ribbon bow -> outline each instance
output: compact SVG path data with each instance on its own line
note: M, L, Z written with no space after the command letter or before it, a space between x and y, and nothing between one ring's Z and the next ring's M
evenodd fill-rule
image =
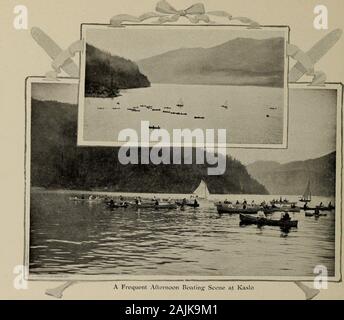
M177 10L172 6L165 0L162 0L157 3L156 7L156 11L163 14L167 14L169 16L159 16L159 22L161 23L170 22L174 22L178 21L180 17L185 17L191 21L192 23L196 23L202 20L209 23L209 18L205 14L205 6L201 3L197 3L191 6L184 10Z

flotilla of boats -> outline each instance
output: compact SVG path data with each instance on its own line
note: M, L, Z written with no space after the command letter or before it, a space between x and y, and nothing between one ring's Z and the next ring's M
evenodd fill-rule
M253 200L250 204L245 198L241 203L238 199L235 203L227 200L223 202L214 202L218 214L239 214L240 225L250 225L252 224L260 226L279 226L281 229L298 228L298 220L293 220L288 213L297 213L304 212L305 217L314 217L316 218L328 216L326 211L333 211L335 208L331 202L325 207L322 202L319 205L312 208L308 207L309 201L305 202L304 206L297 206L298 202L295 202L280 198L281 199L274 199L268 202L264 201L257 205ZM142 209L153 210L186 210L187 207L195 210L201 207L201 199L207 200L210 194L206 183L202 180L189 199L159 199L154 196L152 199L142 199L139 195L138 197L125 199L121 196L117 198L113 197L96 195L85 196L85 195L69 197L71 201L91 203L101 203L105 204L106 208L112 210L130 208L136 210ZM276 219L268 216L276 213L281 213L280 219ZM309 200L311 197L304 196L300 199ZM310 193L310 188L308 184L306 191Z
M128 107L127 106L126 110L132 112L141 112L142 108L152 112L161 112L167 114L181 116L187 116L188 114L187 112L173 111L173 107L169 106L159 107L155 107L151 105L142 104L138 106ZM182 99L179 99L175 106L179 108L179 110L184 107L184 103ZM112 107L112 110L121 110L120 103L121 102L116 102L116 105ZM196 120L205 119L205 116L197 115L195 115L194 118ZM100 110L104 110L107 108L98 105L97 109ZM229 107L225 105L228 102L226 102L222 107L227 109Z

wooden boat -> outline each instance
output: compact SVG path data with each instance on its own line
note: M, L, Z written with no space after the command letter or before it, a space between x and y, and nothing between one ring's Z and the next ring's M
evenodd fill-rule
M200 207L200 204L198 203L195 204L195 203L191 201L192 202L188 202L184 203L181 201L176 201L176 204L179 206L185 206L189 207L196 208Z
M69 200L77 202L85 202L90 203L101 202L102 200L102 199L98 197L92 198L82 198L74 197L70 197Z
M217 204L216 206L219 214L229 213L230 214L239 214L243 213L250 214L257 214L261 209L258 207L246 207L245 209L241 206L232 206L221 204Z
M276 212L288 212L297 213L301 211L301 209L300 207L282 206L280 207L275 207L263 208L262 211L264 211L265 214L270 214Z
M182 99L181 99L177 102L176 106L179 107L184 107L184 103Z
M308 217L314 217L327 216L327 213L320 212L316 213L315 211L305 211L305 216Z
M243 224L253 224L260 225L277 226L283 228L297 228L298 224L298 220L275 220L263 218L253 217L249 215L240 214L240 223Z
M111 209L120 208L127 208L129 206L128 203L122 203L120 204L116 203L112 203L108 202L107 204L106 202L107 207Z
M149 126L149 129L153 130L160 129L160 126L156 126L152 125L154 126Z
M318 206L314 208L312 207L307 207L302 209L306 211L308 210L313 211L317 210L322 211L330 211L335 210L335 207L334 206L326 207L322 207Z
M228 101L226 100L222 106L221 104L221 107L227 110L228 108Z
M156 210L165 209L176 209L178 208L177 204L173 203L160 203L157 205L154 203L143 203L139 204L131 204L130 206L136 209L152 209Z

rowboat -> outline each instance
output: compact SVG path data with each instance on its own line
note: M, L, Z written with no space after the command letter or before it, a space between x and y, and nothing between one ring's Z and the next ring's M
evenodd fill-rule
M281 206L283 207L274 207L264 208L263 210L265 214L269 214L277 212L293 212L291 213L300 212L301 210L301 208L299 207Z
M179 201L176 201L176 204L179 206L184 206L196 208L200 207L200 204L198 203L195 204L194 202L188 202L184 203Z
M311 212L313 211L305 211L305 216L308 217L314 217L312 216L318 217L323 216L327 216L327 213L323 213L321 212L315 213L315 211Z
M142 203L140 204L130 204L131 207L137 209L152 209L156 210L165 209L176 209L178 208L177 204L171 203L161 203L157 205L158 204L152 203Z
M318 206L314 208L308 207L302 209L307 210L313 211L312 210L314 211L316 210L323 211L331 211L335 209L335 207L334 206L326 207L320 207Z
M298 220L274 220L270 219L253 217L249 215L240 214L240 223L243 224L254 224L259 225L278 226L284 228L293 228L291 227L297 228L298 224Z
M254 214L259 213L257 212L261 210L259 207L249 207L243 208L242 206L238 207L225 205L221 204L217 204L216 206L219 214L229 213L230 214L238 214L245 213Z
M128 207L128 203L120 203L122 204L114 203L106 203L107 207L111 209L120 208L126 208Z
M309 180L307 185L305 191L300 200L300 202L302 202L306 203L311 202L312 197L311 190L311 185L310 180Z

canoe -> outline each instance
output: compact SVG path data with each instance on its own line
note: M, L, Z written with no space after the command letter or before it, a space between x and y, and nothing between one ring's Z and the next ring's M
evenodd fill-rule
M282 220L272 220L270 219L253 217L248 215L240 214L240 223L243 224L255 224L259 225L278 226L284 228L290 228L292 227L297 228L298 222L297 220L290 220L286 221Z
M301 208L297 207L273 207L275 208L269 207L271 208L267 208L263 209L264 213L267 214L271 214L275 212L291 212L293 213L302 211L301 210Z
M306 209L304 208L301 209L305 210L309 210L313 211L311 210L315 211L317 209L320 211L330 211L335 210L335 207L317 207L313 208L307 207Z
M189 207L196 208L200 207L200 204L199 203L195 204L194 202L188 202L183 204L182 202L178 201L176 201L176 204L179 206L184 206L182 205Z
M107 207L111 209L118 208L127 208L128 206L128 204L121 204L113 203L115 204L106 203Z
M305 216L308 217L315 217L313 216L318 217L323 216L327 216L327 213L322 213L320 212L316 214L317 213L313 212L305 211Z
M132 207L136 209L152 209L156 210L163 209L176 209L179 207L175 204L171 203L162 203L158 205L157 205L153 203L143 203L139 204L131 204L131 208Z
M225 205L216 205L218 213L221 214L227 213L231 214L235 214L246 213L254 214L258 213L259 210L260 212L260 208L258 207L249 207L245 209L244 209L241 207L232 207Z

